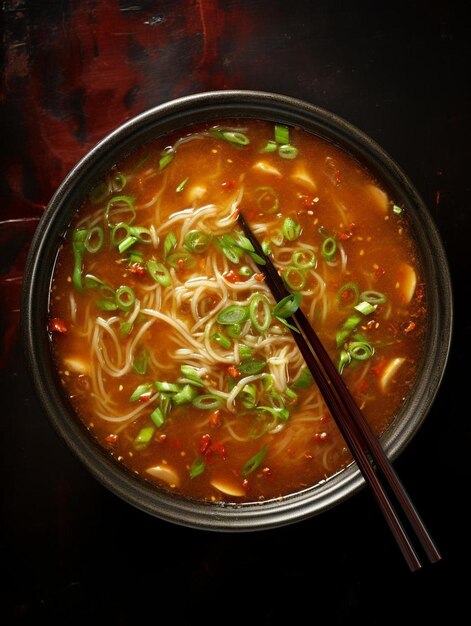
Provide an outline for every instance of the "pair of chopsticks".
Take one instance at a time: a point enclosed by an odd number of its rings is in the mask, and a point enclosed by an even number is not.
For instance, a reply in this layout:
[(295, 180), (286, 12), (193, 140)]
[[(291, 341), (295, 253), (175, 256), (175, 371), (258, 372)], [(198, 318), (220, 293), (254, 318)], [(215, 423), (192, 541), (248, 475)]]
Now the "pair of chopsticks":
[[(298, 308), (288, 320), (299, 332), (292, 331), (293, 337), (338, 427), (374, 496), (411, 571), (419, 570), (422, 565), (417, 552), (399, 516), (401, 512), (427, 557), (431, 563), (439, 561), (441, 556), (419, 515), (382, 448), (324, 347), (302, 310)], [(255, 251), (266, 263), (257, 265), (265, 276), (265, 280), (277, 302), (290, 295), (271, 260), (265, 253), (242, 215), (238, 214), (238, 223), (253, 246)], [(394, 508), (391, 496), (395, 498), (398, 510)]]

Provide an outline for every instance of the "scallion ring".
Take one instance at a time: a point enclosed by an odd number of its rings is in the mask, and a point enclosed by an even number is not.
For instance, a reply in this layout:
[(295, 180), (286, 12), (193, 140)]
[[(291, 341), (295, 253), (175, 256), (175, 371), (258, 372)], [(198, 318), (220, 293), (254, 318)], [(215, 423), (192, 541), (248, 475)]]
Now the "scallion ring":
[(291, 261), (291, 265), (297, 268), (302, 269), (308, 269), (315, 268), (317, 262), (315, 253), (309, 249), (302, 249), (296, 251), (292, 254)]
[(221, 397), (214, 394), (202, 394), (195, 397), (192, 401), (192, 405), (196, 408), (200, 409), (213, 410), (218, 408), (222, 406), (223, 400)]
[(272, 312), (275, 317), (281, 318), (285, 318), (289, 317), (299, 308), (302, 298), (302, 297), (299, 293), (295, 293), (287, 296), (278, 302), (275, 306)]
[(374, 305), (381, 304), (386, 302), (386, 297), (383, 293), (376, 291), (372, 290), (368, 290), (360, 293), (360, 299)]
[(181, 251), (183, 252), (176, 252), (172, 254), (167, 257), (167, 263), (175, 269), (182, 270), (187, 270), (191, 268), (195, 265), (195, 259), (193, 255), (188, 252)]
[(360, 294), (359, 293), (359, 289), (356, 283), (351, 282), (343, 285), (338, 291), (336, 295), (337, 304), (339, 308), (352, 307), (356, 306), (358, 303)]
[(200, 254), (206, 251), (209, 246), (211, 242), (211, 237), (207, 234), (201, 231), (197, 230), (192, 230), (187, 233), (184, 239), (184, 244), (185, 248), (191, 252)]
[(290, 144), (283, 144), (285, 145), (280, 145), (278, 149), (278, 153), (282, 158), (289, 159), (293, 159), (297, 157), (298, 153), (298, 149), (294, 146)]
[(110, 199), (107, 204), (104, 215), (107, 225), (112, 228), (119, 223), (124, 223), (131, 225), (136, 217), (136, 212), (134, 206), (134, 198), (130, 196), (121, 195), (123, 196), (115, 196)]
[(102, 226), (94, 226), (88, 230), (87, 235), (84, 242), (84, 246), (86, 250), (90, 253), (94, 253), (98, 252), (102, 248), (104, 241), (104, 234)]
[(249, 475), (259, 467), (266, 455), (268, 449), (268, 445), (264, 445), (259, 452), (249, 459), (244, 465), (242, 469), (242, 474), (245, 476)]
[(251, 296), (249, 303), (249, 316), (253, 327), (260, 333), (264, 333), (271, 324), (272, 318), (269, 301), (263, 294), (255, 294)]
[(369, 343), (365, 342), (349, 342), (347, 349), (348, 353), (353, 359), (360, 360), (368, 360), (374, 353), (374, 349)]
[(126, 311), (132, 308), (135, 302), (136, 298), (135, 294), (132, 288), (128, 286), (121, 286), (116, 290), (115, 295), (116, 303), (121, 310)]
[(170, 286), (171, 282), (170, 274), (167, 268), (161, 263), (159, 263), (153, 259), (151, 259), (146, 263), (147, 270), (150, 276), (157, 282), (164, 287)]
[(279, 207), (279, 197), (275, 190), (271, 187), (267, 186), (263, 186), (255, 189), (254, 193), (256, 201), (261, 211), (267, 214), (275, 213)]
[(248, 307), (239, 305), (230, 305), (219, 312), (216, 318), (217, 322), (224, 325), (239, 324), (243, 323), (248, 319), (249, 315), (249, 311)]
[(282, 232), (285, 238), (289, 241), (293, 241), (299, 237), (301, 233), (301, 225), (294, 220), (294, 219), (290, 217), (286, 217), (283, 223)]
[(289, 289), (295, 291), (299, 291), (303, 289), (306, 284), (306, 275), (305, 271), (299, 268), (291, 266), (287, 266), (282, 272), (282, 277), (284, 281)]
[(322, 244), (321, 251), (322, 255), (327, 261), (331, 261), (334, 257), (337, 250), (337, 240), (333, 237), (330, 236), (325, 238)]

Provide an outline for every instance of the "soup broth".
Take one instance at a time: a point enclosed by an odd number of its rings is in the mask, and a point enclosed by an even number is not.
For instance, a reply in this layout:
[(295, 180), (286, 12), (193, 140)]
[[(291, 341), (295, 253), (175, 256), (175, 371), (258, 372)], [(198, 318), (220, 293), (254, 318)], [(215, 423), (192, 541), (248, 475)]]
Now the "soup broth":
[[(421, 274), (405, 206), (397, 206), (370, 171), (340, 148), (305, 131), (263, 121), (243, 119), (198, 126), (156, 140), (119, 162), (91, 192), (72, 222), (58, 256), (51, 289), (49, 331), (60, 379), (76, 412), (94, 437), (121, 463), (146, 480), (183, 495), (208, 501), (255, 501), (288, 495), (316, 484), (345, 467), (352, 459), (294, 342), (287, 318), (291, 309), (300, 305), (319, 335), (377, 436), (391, 424), (413, 383), (425, 333), (426, 311)], [(257, 258), (237, 225), (238, 212), (242, 213), (278, 269), (293, 297), (277, 306), (255, 262)]]

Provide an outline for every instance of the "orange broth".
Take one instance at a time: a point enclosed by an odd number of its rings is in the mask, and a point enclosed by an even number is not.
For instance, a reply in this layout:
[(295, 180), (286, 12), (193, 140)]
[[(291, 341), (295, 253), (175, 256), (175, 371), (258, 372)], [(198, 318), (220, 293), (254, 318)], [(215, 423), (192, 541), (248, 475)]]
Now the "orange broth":
[[(343, 469), (352, 459), (314, 383), (309, 378), (284, 317), (274, 317), (275, 303), (242, 239), (238, 239), (237, 212), (242, 212), (261, 242), (269, 246), (271, 257), (292, 292), (301, 294), (301, 305), (334, 360), (363, 411), (377, 436), (392, 423), (413, 383), (425, 333), (426, 315), (421, 272), (405, 208), (396, 206), (367, 169), (339, 147), (294, 127), (275, 139), (273, 123), (245, 119), (198, 127), (153, 141), (118, 164), (92, 191), (74, 218), (57, 259), (51, 291), (49, 331), (60, 378), (76, 412), (94, 437), (124, 466), (164, 489), (205, 501), (256, 501), (284, 496), (311, 486)], [(227, 324), (233, 317), (241, 323)]]

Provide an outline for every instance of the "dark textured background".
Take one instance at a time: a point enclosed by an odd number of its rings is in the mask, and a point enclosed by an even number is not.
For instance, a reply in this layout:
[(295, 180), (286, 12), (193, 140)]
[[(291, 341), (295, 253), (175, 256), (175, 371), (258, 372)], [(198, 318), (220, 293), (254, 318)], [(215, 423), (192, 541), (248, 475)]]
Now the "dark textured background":
[[(2, 7), (1, 157), (0, 242), (0, 400), (2, 511), (1, 569), (7, 580), (0, 587), (0, 617), (5, 624), (83, 624), (85, 620), (121, 625), (137, 623), (147, 615), (157, 624), (170, 609), (177, 624), (236, 622), (254, 624), (308, 623), (381, 625), (419, 619), (441, 618), (456, 624), (456, 612), (467, 609), (470, 552), (469, 527), (470, 438), (469, 411), (462, 380), (469, 367), (470, 323), (464, 300), (469, 281), (470, 187), (470, 27), (464, 2), (370, 2), (257, 0), (238, 2), (231, 0), (106, 0), (3, 0)], [(274, 91), (301, 98), (339, 114), (373, 137), (406, 171), (422, 195), (442, 235), (453, 275), (456, 312), (454, 343), (443, 385), (425, 425), (395, 464), (444, 555), (443, 562), (411, 576), (368, 492), (364, 491), (328, 513), (296, 525), (256, 534), (230, 535), (191, 530), (164, 523), (132, 508), (103, 489), (59, 441), (35, 399), (25, 368), (18, 331), (22, 270), (31, 237), (42, 211), (62, 178), (84, 153), (115, 126), (151, 106), (182, 95), (221, 88), (244, 88)]]

